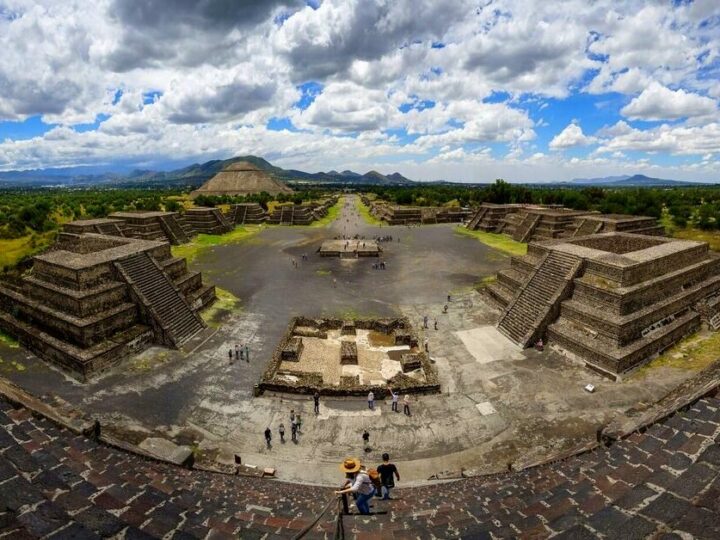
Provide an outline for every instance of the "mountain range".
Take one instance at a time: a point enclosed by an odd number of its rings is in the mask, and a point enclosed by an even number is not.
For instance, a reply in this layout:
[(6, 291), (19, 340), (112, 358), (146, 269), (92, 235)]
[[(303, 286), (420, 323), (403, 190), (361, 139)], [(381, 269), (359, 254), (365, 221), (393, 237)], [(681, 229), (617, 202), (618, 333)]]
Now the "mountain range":
[(414, 185), (413, 181), (396, 172), (386, 176), (374, 170), (362, 174), (347, 170), (340, 172), (335, 171), (311, 173), (292, 169), (287, 170), (273, 165), (263, 158), (250, 155), (234, 157), (226, 160), (212, 160), (169, 171), (135, 170), (124, 172), (99, 171), (91, 168), (76, 167), (71, 169), (54, 169), (0, 172), (0, 187), (11, 187), (72, 186), (77, 187), (95, 186), (100, 187), (198, 187), (233, 162), (247, 161), (268, 172), (278, 179), (291, 183), (378, 185)]
[[(349, 170), (310, 173), (294, 169), (284, 169), (273, 165), (263, 158), (249, 155), (235, 157), (225, 160), (213, 160), (168, 171), (122, 169), (109, 166), (101, 167), (79, 167), (0, 172), (0, 187), (38, 187), (53, 186), (76, 187), (180, 187), (197, 188), (225, 167), (236, 161), (247, 161), (270, 173), (277, 179), (295, 184), (385, 185), (392, 186), (409, 186), (418, 184), (397, 172), (385, 175), (373, 170), (362, 174)], [(568, 182), (555, 182), (545, 185), (564, 186), (637, 187), (664, 187), (698, 185), (694, 182), (655, 178), (640, 174), (591, 178), (576, 178)], [(436, 181), (425, 184), (454, 185), (460, 182)]]

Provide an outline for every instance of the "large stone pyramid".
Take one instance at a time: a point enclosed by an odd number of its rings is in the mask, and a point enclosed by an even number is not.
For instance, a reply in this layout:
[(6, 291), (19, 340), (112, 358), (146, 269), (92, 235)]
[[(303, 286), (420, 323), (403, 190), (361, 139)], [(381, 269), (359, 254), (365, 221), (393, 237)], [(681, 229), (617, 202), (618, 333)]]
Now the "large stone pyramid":
[(239, 161), (231, 164), (218, 173), (199, 188), (191, 193), (192, 198), (201, 195), (246, 195), (265, 191), (273, 196), (281, 193), (290, 193), (294, 191), (283, 183), (277, 180), (265, 171), (246, 161)]

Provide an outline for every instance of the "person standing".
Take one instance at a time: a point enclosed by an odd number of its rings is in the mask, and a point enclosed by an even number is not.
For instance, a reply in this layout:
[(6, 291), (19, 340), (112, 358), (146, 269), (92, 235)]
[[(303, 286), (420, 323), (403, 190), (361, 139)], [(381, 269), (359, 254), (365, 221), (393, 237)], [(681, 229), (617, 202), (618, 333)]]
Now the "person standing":
[(391, 400), (392, 404), (391, 407), (391, 411), (398, 413), (398, 402), (399, 394), (395, 392), (394, 392), (392, 388), (389, 388), (389, 389), (391, 396)]
[(232, 364), (233, 354), (232, 348), (230, 349), (229, 350), (229, 363)]
[(300, 413), (298, 413), (296, 417), (296, 420), (297, 430), (299, 434), (301, 431), (302, 421)]
[(438, 323), (436, 317), (434, 320), (434, 330), (438, 331)]
[(267, 448), (271, 448), (271, 442), (272, 436), (270, 428), (269, 429), (269, 425), (264, 432)]
[(411, 416), (410, 409), (410, 396), (406, 393), (403, 400), (403, 404), (404, 414), (408, 416)]
[(428, 317), (429, 316), (425, 315), (423, 317), (423, 328), (426, 329), (428, 328)]
[(368, 406), (370, 410), (374, 410), (374, 394), (372, 390), (368, 393), (367, 401), (368, 399)]
[(369, 451), (369, 441), (370, 435), (368, 431), (364, 430), (362, 437), (364, 443), (364, 447), (365, 451)]
[(293, 418), (291, 422), (291, 441), (297, 443), (297, 424), (295, 419)]
[(235, 346), (235, 359), (237, 360), (239, 357), (239, 348), (237, 344)]
[(242, 343), (239, 347), (239, 351), (237, 347), (236, 350), (236, 358), (238, 358), (241, 360), (243, 360), (244, 354), (243, 347)]
[(366, 471), (361, 465), (359, 459), (355, 458), (346, 458), (340, 467), (341, 471), (345, 473), (347, 479), (343, 489), (335, 491), (335, 495), (344, 495), (350, 493), (356, 493), (356, 505), (360, 514), (367, 515), (370, 513), (369, 506), (369, 502), (375, 494), (375, 488), (369, 476)]
[(314, 404), (314, 412), (315, 414), (319, 414), (320, 395), (318, 391), (315, 391), (315, 392), (313, 396)]
[(376, 468), (381, 477), (383, 501), (391, 499), (390, 494), (390, 490), (395, 487), (395, 479), (400, 482), (400, 476), (396, 466), (390, 462), (388, 453), (383, 453), (382, 455), (383, 463)]
[(245, 354), (246, 362), (249, 363), (249, 348), (247, 344), (245, 346)]
[(279, 436), (280, 434), (281, 443), (284, 443), (285, 441), (284, 437), (285, 433), (285, 428), (283, 423), (282, 422), (279, 426)]

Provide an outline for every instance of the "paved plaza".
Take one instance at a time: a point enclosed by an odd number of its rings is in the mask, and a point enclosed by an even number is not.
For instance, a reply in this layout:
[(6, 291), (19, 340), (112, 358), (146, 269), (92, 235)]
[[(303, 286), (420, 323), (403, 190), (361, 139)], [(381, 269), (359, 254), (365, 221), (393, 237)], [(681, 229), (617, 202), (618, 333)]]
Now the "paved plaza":
[[(270, 226), (244, 242), (206, 248), (191, 262), (191, 269), (202, 271), (205, 280), (241, 299), (239, 308), (218, 318), (208, 330), (178, 351), (154, 347), (84, 385), (59, 373), (21, 348), (0, 347), (0, 373), (36, 395), (54, 393), (132, 440), (154, 433), (222, 455), (240, 454), (244, 464), (276, 467), (279, 479), (330, 485), (338, 481), (337, 463), (350, 454), (379, 464), (381, 452), (389, 452), (403, 473), (403, 485), (422, 482), (442, 471), (464, 469), (475, 472), (506, 471), (508, 463), (524, 463), (594, 438), (597, 429), (616, 415), (638, 404), (655, 401), (693, 373), (670, 367), (652, 369), (618, 384), (606, 380), (553, 351), (520, 350), (495, 329), (499, 312), (474, 290), (474, 284), (508, 266), (509, 257), (468, 237), (453, 233), (455, 225), (371, 227), (358, 215), (355, 196), (347, 196), (340, 217), (326, 228)], [(411, 416), (390, 411), (390, 402), (379, 401), (372, 411), (364, 398), (322, 398), (319, 416), (314, 416), (311, 396), (266, 393), (256, 398), (253, 391), (289, 321), (293, 317), (408, 317), (427, 345), (441, 384), (441, 394), (411, 397)], [(344, 236), (392, 236), (392, 241), (382, 242), (384, 269), (378, 269), (375, 258), (324, 258), (315, 252), (324, 241)], [(280, 443), (276, 432), (280, 422), (288, 426), (291, 408), (303, 416), (299, 443)], [(228, 362), (228, 351), (238, 345), (248, 345), (250, 361)], [(272, 449), (266, 449), (262, 431), (269, 426), (276, 435)], [(361, 435), (366, 428), (370, 434), (370, 450), (365, 453)], [(589, 382), (597, 387), (591, 395), (582, 389)]]

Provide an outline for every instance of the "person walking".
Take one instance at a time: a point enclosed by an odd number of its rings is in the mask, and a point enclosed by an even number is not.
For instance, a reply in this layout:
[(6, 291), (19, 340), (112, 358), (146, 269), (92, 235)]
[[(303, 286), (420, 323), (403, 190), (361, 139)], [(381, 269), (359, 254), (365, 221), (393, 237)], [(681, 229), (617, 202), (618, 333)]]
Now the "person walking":
[(233, 354), (232, 348), (230, 349), (229, 350), (229, 363), (232, 364)]
[(438, 331), (438, 323), (436, 317), (434, 320), (434, 330)]
[(235, 359), (237, 360), (239, 357), (239, 348), (237, 344), (235, 346)]
[(281, 443), (284, 443), (285, 441), (284, 437), (285, 433), (285, 428), (283, 423), (282, 422), (279, 426), (279, 436), (280, 434)]
[(236, 349), (236, 358), (239, 358), (239, 360), (243, 360), (244, 358), (244, 353), (243, 346), (242, 343), (239, 347), (239, 349)]
[(316, 415), (319, 414), (320, 396), (319, 392), (316, 391), (313, 396), (314, 404), (314, 412)]
[(294, 409), (291, 409), (290, 413), (290, 417), (291, 423), (294, 422), (296, 417)]
[(299, 434), (301, 431), (302, 422), (301, 415), (298, 413), (296, 417), (296, 420), (297, 430)]
[(297, 443), (297, 424), (295, 419), (294, 418), (291, 422), (291, 441)]
[(395, 392), (394, 392), (392, 388), (388, 388), (391, 395), (391, 400), (392, 404), (391, 407), (391, 411), (398, 413), (398, 402), (399, 394)]
[(246, 362), (249, 363), (249, 356), (250, 358), (249, 352), (249, 348), (247, 344), (245, 346), (245, 354)]
[(370, 513), (369, 506), (369, 502), (375, 494), (375, 488), (367, 472), (362, 466), (359, 459), (355, 458), (346, 458), (340, 466), (340, 470), (346, 474), (346, 481), (343, 489), (335, 491), (335, 495), (345, 495), (351, 493), (356, 494), (356, 505), (360, 514), (367, 515)]
[(425, 352), (429, 352), (429, 342), (427, 338), (425, 338), (424, 341), (424, 346)]
[(370, 435), (368, 431), (364, 430), (362, 437), (364, 444), (364, 448), (366, 452), (369, 451), (369, 441)]
[(382, 495), (383, 500), (387, 500), (391, 499), (390, 494), (390, 490), (395, 487), (395, 479), (400, 482), (400, 476), (396, 466), (390, 462), (389, 453), (383, 453), (382, 455), (383, 463), (379, 466), (377, 468), (378, 473), (380, 474), (382, 486)]
[(410, 416), (411, 416), (410, 407), (410, 397), (407, 393), (403, 399), (403, 411), (405, 415)]
[(271, 442), (272, 436), (271, 431), (269, 425), (264, 432), (267, 448), (271, 448)]
[(425, 315), (423, 317), (423, 328), (426, 329), (428, 328), (428, 317), (429, 316)]
[(374, 395), (373, 391), (370, 391), (367, 396), (368, 406), (370, 410), (374, 410)]

